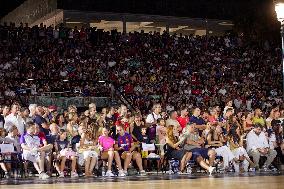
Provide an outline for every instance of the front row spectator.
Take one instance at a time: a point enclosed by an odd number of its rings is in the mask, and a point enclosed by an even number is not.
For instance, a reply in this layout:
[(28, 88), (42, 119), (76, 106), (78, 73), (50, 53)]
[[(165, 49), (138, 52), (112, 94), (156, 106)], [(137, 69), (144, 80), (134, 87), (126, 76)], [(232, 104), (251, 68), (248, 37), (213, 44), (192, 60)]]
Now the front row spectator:
[(245, 134), (244, 134), (240, 136), (240, 129), (236, 126), (232, 126), (228, 134), (228, 140), (229, 138), (228, 144), (229, 142), (230, 149), (234, 155), (234, 156), (237, 160), (238, 161), (233, 161), (235, 172), (240, 172), (245, 171), (243, 172), (248, 172), (248, 170), (249, 164), (252, 169), (255, 165), (254, 164), (249, 157), (246, 150), (243, 148), (244, 142)]
[(20, 140), (21, 146), (23, 150), (23, 157), (24, 159), (32, 162), (35, 168), (39, 174), (39, 178), (44, 179), (50, 178), (49, 177), (44, 171), (44, 165), (46, 153), (46, 151), (48, 151), (53, 147), (49, 145), (44, 146), (41, 144), (40, 139), (36, 134), (35, 136), (35, 125), (33, 122), (29, 122), (27, 123), (26, 124), (26, 134), (22, 135)]
[(59, 162), (56, 162), (55, 167), (59, 174), (59, 177), (65, 177), (64, 172), (66, 160), (68, 159), (72, 161), (71, 166), (71, 177), (78, 177), (78, 175), (76, 169), (77, 159), (76, 154), (72, 149), (67, 139), (67, 132), (63, 129), (61, 129), (59, 133), (59, 137), (58, 138), (55, 142), (54, 144), (56, 156), (57, 156), (57, 160), (61, 160), (60, 164), (59, 166)]
[[(4, 155), (0, 153), (0, 166), (4, 172), (5, 173), (5, 177), (8, 178), (10, 178), (10, 174), (5, 163), (4, 162)], [(4, 129), (0, 128), (0, 142), (1, 144), (6, 142), (6, 139), (1, 136), (5, 135), (3, 134), (5, 131)]]
[(166, 144), (168, 148), (166, 153), (169, 159), (170, 158), (174, 158), (179, 160), (180, 162), (180, 172), (184, 172), (187, 162), (191, 159), (192, 155), (192, 152), (187, 152), (183, 149), (181, 147), (182, 143), (184, 142), (185, 138), (181, 138), (179, 141), (175, 134), (178, 133), (178, 128), (172, 125), (170, 125), (167, 127)]
[(112, 166), (113, 159), (115, 159), (116, 165), (117, 165), (119, 170), (119, 175), (117, 175), (122, 177), (126, 175), (125, 174), (123, 170), (121, 165), (121, 161), (119, 155), (117, 151), (114, 151), (114, 147), (115, 141), (113, 138), (109, 137), (110, 130), (106, 127), (105, 126), (102, 130), (102, 136), (99, 137), (99, 147), (102, 152), (101, 155), (101, 159), (104, 160), (108, 160), (108, 166), (107, 170), (105, 174), (110, 177), (114, 176), (114, 175), (111, 170)]
[[(205, 141), (199, 136), (198, 132), (195, 127), (196, 124), (194, 122), (193, 124), (189, 124), (186, 126), (184, 134), (183, 134), (185, 138), (185, 143), (184, 148), (187, 152), (188, 151), (192, 152), (193, 160), (195, 160), (200, 166), (208, 171), (210, 175), (212, 174), (215, 169), (215, 167), (213, 167), (214, 161), (216, 156), (216, 152), (212, 149), (205, 148), (201, 147), (204, 145)], [(209, 159), (209, 165), (203, 160), (205, 159)]]
[(118, 125), (117, 128), (118, 135), (116, 149), (120, 153), (121, 157), (124, 161), (124, 172), (127, 173), (127, 170), (131, 162), (131, 160), (134, 160), (136, 163), (139, 169), (140, 175), (144, 175), (147, 173), (143, 170), (141, 154), (139, 153), (135, 150), (137, 146), (135, 146), (132, 138), (130, 134), (126, 132), (125, 131), (123, 126), (122, 125)]
[(261, 156), (265, 156), (268, 158), (267, 159), (262, 168), (263, 170), (267, 170), (273, 161), (277, 154), (277, 153), (275, 150), (271, 149), (270, 148), (269, 144), (264, 132), (263, 131), (263, 126), (259, 123), (258, 123), (254, 125), (254, 129), (249, 132), (247, 136), (247, 151), (249, 155), (253, 157), (254, 164), (256, 165), (256, 169), (259, 169), (259, 161)]

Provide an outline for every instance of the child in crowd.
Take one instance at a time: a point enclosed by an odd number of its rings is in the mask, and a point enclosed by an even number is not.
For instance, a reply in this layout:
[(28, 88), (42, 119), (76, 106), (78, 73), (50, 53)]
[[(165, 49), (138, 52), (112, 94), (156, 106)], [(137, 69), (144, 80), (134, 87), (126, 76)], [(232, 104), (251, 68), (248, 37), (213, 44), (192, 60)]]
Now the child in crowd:
[(42, 146), (40, 142), (40, 138), (36, 135), (34, 135), (35, 131), (35, 125), (33, 122), (30, 122), (26, 123), (26, 133), (22, 135), (20, 140), (21, 146), (23, 150), (23, 159), (26, 160), (31, 161), (39, 174), (39, 178), (44, 179), (50, 178), (49, 177), (44, 171), (45, 151), (50, 149), (49, 146)]
[(157, 142), (160, 144), (165, 144), (166, 138), (166, 134), (167, 130), (165, 126), (166, 123), (164, 119), (160, 118), (158, 118), (157, 121), (156, 133), (157, 135)]
[[(3, 171), (4, 171), (6, 179), (7, 178), (11, 177), (10, 176), (10, 172), (9, 174), (6, 164), (4, 162), (4, 154), (1, 154), (1, 150), (0, 153), (0, 166)], [(6, 139), (2, 136), (5, 136), (5, 130), (2, 128), (0, 128), (0, 144), (5, 143)]]
[(142, 126), (141, 129), (142, 142), (141, 140), (142, 143), (150, 144), (150, 140), (148, 135), (147, 134), (147, 127), (146, 126)]
[[(59, 138), (54, 142), (55, 152), (58, 160), (55, 165), (57, 172), (58, 170), (59, 176), (60, 177), (64, 177), (64, 172), (66, 160), (68, 159), (72, 161), (71, 166), (71, 177), (78, 177), (78, 175), (76, 169), (77, 158), (75, 153), (70, 146), (70, 144), (67, 139), (67, 133), (64, 129), (60, 129), (59, 134)], [(60, 164), (59, 166), (59, 161), (61, 161)]]
[(98, 154), (99, 150), (97, 144), (97, 139), (95, 133), (90, 130), (87, 129), (81, 136), (80, 143), (80, 150), (83, 155), (83, 156), (85, 163), (85, 176), (91, 176), (93, 175), (93, 171), (97, 162), (98, 158)]
[[(20, 138), (19, 140), (18, 134), (18, 130), (16, 126), (15, 126), (12, 122), (11, 125), (7, 127), (8, 134), (5, 138), (5, 143), (12, 144), (13, 144), (14, 148), (14, 153), (7, 155), (6, 154), (6, 158), (13, 160), (17, 160), (19, 152), (20, 153), (21, 153)], [(10, 171), (12, 167), (11, 163), (6, 163), (7, 169)]]

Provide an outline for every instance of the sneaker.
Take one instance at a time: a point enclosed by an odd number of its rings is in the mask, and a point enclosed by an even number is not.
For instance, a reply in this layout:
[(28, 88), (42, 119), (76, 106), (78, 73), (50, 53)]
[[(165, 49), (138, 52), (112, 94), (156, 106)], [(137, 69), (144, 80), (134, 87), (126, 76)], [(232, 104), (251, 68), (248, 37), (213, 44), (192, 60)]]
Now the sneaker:
[(78, 172), (72, 172), (71, 174), (71, 178), (76, 178), (80, 176), (76, 173)]
[(261, 171), (268, 172), (270, 171), (268, 167), (266, 165), (262, 165), (264, 166), (261, 168)]
[(177, 174), (180, 175), (187, 175), (188, 173), (180, 171), (178, 171)]
[(125, 177), (126, 176), (124, 172), (124, 170), (119, 170), (119, 172), (118, 176), (121, 177)]
[(256, 168), (253, 167), (249, 169), (249, 172), (256, 172)]
[(208, 171), (210, 176), (211, 176), (214, 171), (215, 171), (215, 167), (212, 167), (210, 166)]
[(109, 170), (108, 170), (105, 175), (105, 176), (110, 177), (114, 177), (115, 175)]
[(170, 175), (175, 173), (171, 170), (168, 171), (166, 171), (166, 174), (170, 174)]
[(64, 178), (65, 177), (63, 172), (59, 172), (59, 178)]
[(139, 175), (143, 176), (147, 175), (146, 174), (145, 170), (141, 170), (143, 171), (140, 171)]
[(9, 172), (5, 172), (5, 178), (9, 179), (10, 177), (11, 179), (11, 176)]
[(126, 170), (124, 170), (124, 173), (127, 177), (128, 175), (128, 171)]
[(39, 178), (42, 179), (46, 179), (50, 178), (46, 173), (42, 172), (41, 174), (40, 172)]

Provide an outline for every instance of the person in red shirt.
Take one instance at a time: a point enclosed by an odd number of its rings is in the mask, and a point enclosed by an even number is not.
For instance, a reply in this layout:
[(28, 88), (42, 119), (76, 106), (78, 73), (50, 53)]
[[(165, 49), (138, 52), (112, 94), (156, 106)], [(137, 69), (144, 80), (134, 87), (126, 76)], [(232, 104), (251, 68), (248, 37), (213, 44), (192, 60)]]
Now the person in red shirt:
[(180, 110), (180, 115), (177, 119), (177, 120), (182, 128), (183, 129), (184, 129), (189, 121), (188, 113), (189, 113), (187, 108), (185, 107)]

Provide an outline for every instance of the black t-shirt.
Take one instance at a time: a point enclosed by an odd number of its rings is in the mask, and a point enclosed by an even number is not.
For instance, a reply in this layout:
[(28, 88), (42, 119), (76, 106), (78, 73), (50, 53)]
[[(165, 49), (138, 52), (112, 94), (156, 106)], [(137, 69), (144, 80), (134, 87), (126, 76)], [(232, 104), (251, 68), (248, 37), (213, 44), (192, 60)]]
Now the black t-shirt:
[(76, 144), (80, 142), (81, 138), (81, 136), (79, 135), (74, 136), (71, 140), (71, 145), (73, 150), (76, 151)]
[(5, 123), (4, 116), (3, 115), (0, 115), (0, 126), (1, 128), (1, 123), (3, 128)]
[(132, 135), (140, 142), (144, 141), (143, 140), (143, 137), (141, 132), (141, 128), (134, 123), (133, 132), (132, 130)]
[(149, 135), (142, 135), (141, 133), (142, 139), (141, 143), (142, 142), (143, 143), (150, 144), (150, 140), (148, 136)]

